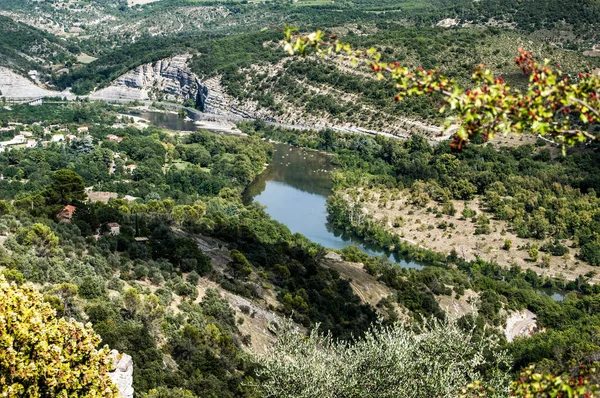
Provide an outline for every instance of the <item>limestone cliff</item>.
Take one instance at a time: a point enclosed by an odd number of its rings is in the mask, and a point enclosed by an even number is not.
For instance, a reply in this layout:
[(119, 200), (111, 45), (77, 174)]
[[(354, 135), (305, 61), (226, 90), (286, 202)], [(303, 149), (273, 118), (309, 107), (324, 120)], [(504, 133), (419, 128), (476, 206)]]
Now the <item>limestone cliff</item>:
[(34, 82), (27, 78), (17, 74), (11, 70), (0, 66), (0, 96), (3, 96), (7, 98), (32, 98), (48, 96), (62, 96), (64, 93), (48, 90), (37, 86)]
[(202, 109), (208, 93), (206, 88), (188, 66), (188, 61), (192, 55), (186, 54), (160, 60), (153, 64), (149, 63), (141, 65), (119, 77), (109, 86), (93, 93), (89, 96), (94, 99), (117, 100), (164, 100), (182, 102), (189, 99), (193, 101), (198, 108)]

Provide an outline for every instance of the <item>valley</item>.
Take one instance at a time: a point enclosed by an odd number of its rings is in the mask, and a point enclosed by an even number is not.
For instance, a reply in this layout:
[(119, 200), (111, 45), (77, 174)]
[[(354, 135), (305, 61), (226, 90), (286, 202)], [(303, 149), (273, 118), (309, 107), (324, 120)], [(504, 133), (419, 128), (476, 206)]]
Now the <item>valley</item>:
[(599, 395), (600, 257), (600, 56), (600, 7), (595, 0), (429, 0), (84, 0), (0, 0), (0, 309), (0, 391), (8, 397), (96, 396), (120, 398), (371, 398), (412, 397), (484, 398), (569, 396), (594, 397)]

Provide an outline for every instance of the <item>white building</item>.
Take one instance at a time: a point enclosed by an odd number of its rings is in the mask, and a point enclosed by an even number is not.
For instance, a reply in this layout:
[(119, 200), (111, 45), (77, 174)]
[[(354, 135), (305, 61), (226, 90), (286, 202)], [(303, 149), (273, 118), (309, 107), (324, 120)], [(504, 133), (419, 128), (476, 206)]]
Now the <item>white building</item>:
[(18, 145), (26, 143), (26, 138), (21, 134), (14, 136), (13, 139), (12, 139), (8, 141), (4, 141), (0, 142), (0, 147), (5, 147), (14, 145)]
[(112, 235), (119, 235), (120, 233), (120, 225), (117, 223), (109, 223), (108, 226), (110, 228), (110, 232), (108, 232)]

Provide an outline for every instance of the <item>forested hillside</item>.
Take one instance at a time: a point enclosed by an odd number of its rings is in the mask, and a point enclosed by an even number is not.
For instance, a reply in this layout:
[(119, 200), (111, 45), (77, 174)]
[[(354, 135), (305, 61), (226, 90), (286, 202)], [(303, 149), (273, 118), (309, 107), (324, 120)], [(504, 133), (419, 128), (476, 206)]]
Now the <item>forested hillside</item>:
[[(0, 0), (0, 66), (26, 76), (31, 69), (41, 72), (39, 86), (62, 93), (31, 105), (0, 95), (0, 306), (18, 322), (0, 319), (0, 393), (10, 397), (112, 396), (117, 389), (107, 380), (123, 353), (132, 356), (135, 398), (447, 397), (593, 397), (599, 394), (600, 267), (599, 130), (600, 5), (597, 0), (339, 0), (258, 1), (142, 0)], [(341, 46), (328, 57), (285, 45), (286, 24), (299, 28), (286, 39), (316, 45), (307, 34), (321, 28), (329, 45), (338, 39), (363, 52), (357, 67)], [(318, 232), (295, 227), (319, 216)], [(113, 88), (114, 98), (97, 95), (102, 88)], [(158, 62), (178, 55), (179, 66)]]
[(52, 65), (65, 63), (71, 57), (79, 53), (77, 43), (60, 42), (57, 38), (52, 35), (0, 15), (0, 34), (2, 38), (0, 45), (0, 65), (14, 70), (22, 74), (26, 74), (30, 69), (42, 69), (42, 71), (49, 72)]

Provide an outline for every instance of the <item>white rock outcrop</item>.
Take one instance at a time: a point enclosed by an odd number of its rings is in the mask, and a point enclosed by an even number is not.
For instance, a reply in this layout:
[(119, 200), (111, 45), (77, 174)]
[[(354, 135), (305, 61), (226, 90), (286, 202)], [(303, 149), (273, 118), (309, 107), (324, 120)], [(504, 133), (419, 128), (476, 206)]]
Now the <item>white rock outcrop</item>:
[(133, 362), (132, 357), (126, 354), (120, 354), (117, 350), (112, 350), (111, 353), (115, 370), (109, 373), (110, 378), (119, 389), (120, 397), (125, 398), (133, 398), (134, 393), (133, 384)]
[(91, 94), (90, 98), (94, 99), (117, 100), (145, 100), (162, 99), (182, 102), (191, 98), (195, 103), (204, 101), (208, 91), (201, 83), (199, 79), (191, 70), (187, 64), (192, 55), (187, 54), (159, 60), (155, 64), (150, 63), (141, 65), (119, 77), (109, 86)]
[(8, 98), (34, 98), (48, 96), (60, 96), (61, 92), (47, 90), (37, 86), (34, 82), (27, 78), (17, 74), (9, 69), (4, 67), (0, 67), (0, 88), (1, 96)]
[(534, 334), (537, 330), (536, 314), (527, 309), (517, 312), (513, 312), (509, 314), (506, 322), (505, 335), (508, 342), (514, 341), (514, 339), (519, 337), (524, 338), (529, 337)]

